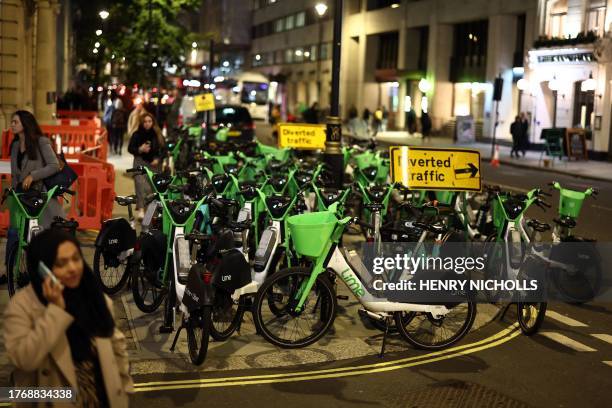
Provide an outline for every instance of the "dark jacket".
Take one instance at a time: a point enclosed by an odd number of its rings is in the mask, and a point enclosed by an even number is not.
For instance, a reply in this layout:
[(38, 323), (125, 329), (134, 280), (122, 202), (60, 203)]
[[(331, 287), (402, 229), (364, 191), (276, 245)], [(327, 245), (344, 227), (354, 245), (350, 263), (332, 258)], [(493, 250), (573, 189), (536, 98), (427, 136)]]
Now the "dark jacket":
[[(142, 127), (139, 127), (137, 131), (131, 136), (128, 147), (128, 152), (135, 156), (140, 156), (144, 160), (150, 163), (157, 158), (161, 158), (161, 154), (162, 146), (160, 146), (155, 129), (146, 130)], [(151, 150), (147, 153), (139, 153), (139, 147), (147, 141), (151, 142)]]

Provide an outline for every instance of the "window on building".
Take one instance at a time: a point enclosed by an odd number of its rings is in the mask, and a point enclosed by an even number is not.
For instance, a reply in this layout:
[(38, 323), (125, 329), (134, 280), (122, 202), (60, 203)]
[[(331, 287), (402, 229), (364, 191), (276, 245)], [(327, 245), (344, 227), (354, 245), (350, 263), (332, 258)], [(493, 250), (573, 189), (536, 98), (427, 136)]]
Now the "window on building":
[(451, 82), (484, 82), (485, 80), (487, 54), (488, 34), (488, 20), (478, 21), (456, 24), (454, 28), (454, 34), (453, 55), (450, 62), (450, 76)]
[(275, 21), (275, 32), (278, 33), (283, 31), (284, 27), (284, 18), (283, 20), (282, 18)]
[(325, 60), (329, 58), (329, 54), (330, 44), (328, 43), (323, 43), (325, 44), (321, 44), (320, 57), (321, 60)]
[(389, 33), (384, 33), (377, 36), (379, 40), (378, 53), (376, 64), (376, 69), (388, 69), (397, 68), (399, 40), (399, 32), (391, 32)]
[(290, 64), (288, 63), (293, 63), (294, 59), (294, 50), (292, 49), (289, 49), (285, 50), (285, 61), (283, 62)]
[(299, 12), (301, 13), (297, 13), (295, 17), (295, 26), (296, 28), (303, 27), (305, 24), (306, 17), (306, 13), (304, 12)]
[(547, 27), (547, 35), (552, 38), (557, 37), (562, 38), (566, 36), (568, 5), (566, 0), (549, 0), (547, 6), (549, 11), (548, 13), (549, 17)]
[(264, 61), (264, 65), (273, 65), (274, 63), (274, 53), (272, 52), (267, 52), (269, 53), (265, 53), (264, 57), (261, 59)]
[(274, 63), (277, 64), (283, 64), (284, 62), (283, 54), (284, 56), (284, 54), (282, 50), (276, 50), (274, 54)]
[(600, 37), (604, 35), (605, 29), (606, 5), (606, 0), (590, 0), (587, 12), (586, 30), (595, 32)]
[(382, 8), (389, 7), (394, 4), (398, 4), (402, 2), (399, 0), (367, 0), (367, 10), (373, 10)]
[(290, 30), (294, 28), (294, 15), (290, 15), (285, 18), (285, 30)]
[(312, 61), (316, 61), (318, 57), (318, 53), (317, 50), (318, 46), (316, 45), (311, 45), (310, 48), (310, 60)]

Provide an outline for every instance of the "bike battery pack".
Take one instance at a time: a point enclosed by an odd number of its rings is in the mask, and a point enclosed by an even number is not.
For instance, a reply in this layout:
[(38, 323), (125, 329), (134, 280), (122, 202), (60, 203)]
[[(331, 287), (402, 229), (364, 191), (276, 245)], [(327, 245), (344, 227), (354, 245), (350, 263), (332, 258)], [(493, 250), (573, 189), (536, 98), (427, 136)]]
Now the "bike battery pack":
[(271, 255), (274, 245), (276, 241), (276, 236), (277, 232), (273, 229), (267, 228), (263, 233), (258, 246), (257, 250), (255, 254), (254, 265), (254, 270), (257, 272), (262, 272), (265, 268), (268, 261)]

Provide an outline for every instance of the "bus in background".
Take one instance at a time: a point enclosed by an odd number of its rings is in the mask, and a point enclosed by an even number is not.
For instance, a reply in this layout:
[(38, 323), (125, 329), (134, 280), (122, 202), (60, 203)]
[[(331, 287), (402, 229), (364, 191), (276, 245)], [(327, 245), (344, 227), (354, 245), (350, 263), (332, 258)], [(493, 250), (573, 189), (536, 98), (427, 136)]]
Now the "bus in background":
[(270, 90), (270, 82), (266, 76), (255, 72), (244, 72), (227, 78), (219, 77), (215, 77), (216, 86), (214, 91), (218, 103), (243, 106), (247, 108), (252, 118), (256, 120), (268, 120), (269, 112), (269, 102), (271, 98), (269, 94)]

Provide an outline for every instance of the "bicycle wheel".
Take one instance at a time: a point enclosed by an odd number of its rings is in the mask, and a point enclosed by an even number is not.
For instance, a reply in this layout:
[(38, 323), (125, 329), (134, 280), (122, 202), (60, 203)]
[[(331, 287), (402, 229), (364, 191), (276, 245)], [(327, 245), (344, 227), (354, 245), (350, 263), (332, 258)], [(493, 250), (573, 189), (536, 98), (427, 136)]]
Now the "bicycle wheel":
[(212, 326), (211, 317), (211, 306), (206, 306), (199, 310), (195, 311), (189, 316), (187, 324), (187, 333), (188, 347), (190, 358), (193, 364), (200, 365), (205, 361), (208, 349), (210, 330)]
[(115, 254), (105, 254), (102, 247), (96, 247), (94, 254), (93, 267), (94, 273), (101, 285), (103, 290), (106, 294), (111, 295), (118, 293), (123, 287), (129, 276), (129, 257), (122, 260)]
[(437, 350), (445, 348), (451, 345), (459, 340), (467, 334), (472, 326), (476, 315), (476, 304), (470, 301), (466, 301), (452, 306), (447, 314), (441, 317), (434, 316), (430, 313), (416, 312), (396, 312), (394, 316), (397, 329), (402, 337), (409, 343), (415, 347), (428, 350)]
[(522, 333), (528, 336), (535, 334), (539, 329), (543, 323), (547, 307), (547, 303), (543, 302), (536, 302), (532, 303), (524, 302), (517, 302), (517, 317)]
[(133, 268), (130, 274), (131, 276), (131, 286), (134, 302), (141, 311), (145, 313), (152, 313), (156, 311), (162, 303), (166, 295), (166, 291), (161, 287), (154, 285), (146, 275), (145, 267), (141, 259)]
[(9, 295), (11, 297), (20, 289), (28, 285), (29, 283), (29, 276), (27, 268), (26, 252), (22, 250), (19, 258), (19, 265), (16, 265), (17, 261), (17, 256), (19, 249), (19, 245), (15, 244), (9, 250), (8, 260), (7, 283)]
[(210, 332), (211, 337), (216, 341), (223, 341), (227, 339), (236, 331), (242, 320), (244, 313), (244, 307), (240, 302), (236, 303), (231, 297), (230, 293), (218, 291), (216, 295), (215, 302), (211, 312), (212, 316), (212, 322)]
[[(497, 243), (495, 234), (486, 238), (485, 245), (486, 263), (484, 273), (486, 280), (493, 280), (498, 281), (503, 280), (506, 276), (506, 272), (505, 255), (501, 244)], [(499, 290), (492, 289), (486, 291), (486, 296), (489, 301), (494, 303), (502, 300), (503, 292)]]
[[(300, 289), (309, 280), (311, 273), (309, 269), (298, 267), (284, 270), (277, 273), (266, 280), (256, 295), (254, 307), (254, 321), (259, 333), (269, 342), (282, 348), (298, 348), (307, 346), (317, 341), (329, 330), (335, 318), (337, 305), (336, 296), (331, 283), (325, 275), (319, 275), (306, 299), (302, 311), (295, 311), (295, 300)], [(272, 312), (269, 303), (270, 298), (274, 300), (276, 313)]]

